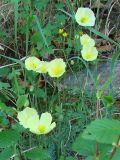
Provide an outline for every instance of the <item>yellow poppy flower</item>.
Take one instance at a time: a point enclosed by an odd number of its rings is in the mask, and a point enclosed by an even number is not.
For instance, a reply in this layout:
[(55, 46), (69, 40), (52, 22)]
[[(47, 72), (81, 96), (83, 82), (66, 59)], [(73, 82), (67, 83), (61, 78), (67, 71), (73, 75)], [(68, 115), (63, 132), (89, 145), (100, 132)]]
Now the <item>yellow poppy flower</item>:
[(95, 46), (95, 42), (94, 39), (93, 39), (86, 34), (85, 34), (80, 37), (80, 41), (83, 46), (91, 46), (91, 47)]
[(64, 61), (62, 60), (64, 59), (58, 58), (57, 58), (53, 60), (49, 63), (48, 72), (48, 74), (52, 77), (57, 77), (57, 78), (63, 75), (65, 71), (66, 65)]
[(46, 134), (50, 132), (50, 131), (56, 127), (56, 123), (54, 121), (52, 124), (52, 117), (50, 113), (46, 112), (44, 113), (42, 113), (40, 119), (35, 120), (35, 117), (31, 117), (33, 118), (29, 119), (30, 127), (31, 128), (29, 128), (31, 132), (39, 135), (42, 134)]
[(19, 112), (17, 116), (18, 119), (20, 124), (25, 128), (29, 128), (30, 126), (29, 119), (32, 117), (36, 117), (36, 119), (39, 119), (39, 116), (36, 110), (33, 108), (26, 107), (23, 111)]
[(58, 30), (59, 34), (60, 34), (64, 32), (64, 29), (61, 28)]
[(82, 26), (94, 26), (95, 24), (95, 16), (93, 11), (89, 8), (85, 8), (81, 7), (80, 9), (79, 7), (75, 15), (75, 18), (78, 24)]
[(49, 63), (45, 61), (40, 61), (40, 63), (37, 69), (36, 68), (36, 72), (41, 73), (47, 73), (48, 69), (48, 65)]
[(67, 31), (66, 33), (65, 31), (63, 34), (63, 37), (67, 37), (68, 35)]
[(92, 61), (96, 59), (98, 55), (98, 51), (97, 51), (96, 47), (92, 47), (84, 46), (82, 50), (81, 49), (82, 58), (87, 61)]
[(32, 56), (34, 57), (30, 57), (25, 60), (25, 66), (27, 70), (31, 70), (36, 71), (36, 70), (40, 64), (40, 60), (36, 57)]

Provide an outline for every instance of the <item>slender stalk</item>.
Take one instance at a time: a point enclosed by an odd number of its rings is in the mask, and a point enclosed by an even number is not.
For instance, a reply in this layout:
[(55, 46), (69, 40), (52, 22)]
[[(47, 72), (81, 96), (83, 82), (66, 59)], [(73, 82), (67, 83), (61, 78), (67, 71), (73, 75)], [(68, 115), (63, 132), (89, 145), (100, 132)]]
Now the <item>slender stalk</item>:
[(115, 155), (116, 151), (119, 146), (120, 138), (120, 136), (119, 136), (117, 141), (112, 151), (110, 156), (110, 160), (112, 160), (113, 156)]

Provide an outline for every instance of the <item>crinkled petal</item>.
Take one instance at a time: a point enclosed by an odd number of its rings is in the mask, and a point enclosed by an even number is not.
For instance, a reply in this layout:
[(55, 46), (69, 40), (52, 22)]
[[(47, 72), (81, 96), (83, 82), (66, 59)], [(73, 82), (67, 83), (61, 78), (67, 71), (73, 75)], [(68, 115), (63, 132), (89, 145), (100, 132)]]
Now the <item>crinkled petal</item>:
[(42, 124), (46, 126), (49, 126), (50, 125), (52, 121), (52, 117), (50, 113), (46, 112), (44, 113), (42, 113), (40, 119), (40, 124)]
[(56, 123), (54, 121), (49, 127), (48, 129), (47, 127), (45, 134), (47, 134), (48, 133), (56, 127)]

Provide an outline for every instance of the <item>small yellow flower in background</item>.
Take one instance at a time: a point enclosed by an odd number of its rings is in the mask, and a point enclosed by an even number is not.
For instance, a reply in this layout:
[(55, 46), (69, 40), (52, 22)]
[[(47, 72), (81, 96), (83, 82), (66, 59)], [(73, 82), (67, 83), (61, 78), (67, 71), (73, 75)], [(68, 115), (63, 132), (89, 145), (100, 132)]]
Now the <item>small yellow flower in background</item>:
[(70, 63), (72, 65), (74, 65), (75, 62), (73, 61), (75, 60), (71, 60)]
[(31, 70), (35, 71), (37, 69), (40, 64), (40, 60), (36, 57), (32, 56), (34, 57), (30, 57), (25, 60), (25, 66), (27, 70)]
[(81, 7), (80, 9), (79, 7), (75, 15), (75, 18), (78, 24), (82, 26), (94, 26), (95, 24), (95, 16), (93, 11), (89, 8), (85, 8)]
[(79, 39), (79, 35), (77, 33), (75, 36), (75, 39)]
[(62, 60), (64, 59), (58, 58), (57, 58), (53, 60), (49, 63), (48, 72), (48, 74), (52, 77), (57, 77), (57, 78), (63, 75), (65, 71), (66, 65), (64, 61)]
[(98, 55), (98, 51), (97, 51), (96, 47), (94, 47), (84, 46), (82, 50), (81, 49), (82, 58), (87, 61), (92, 61), (96, 59)]
[(40, 61), (40, 63), (37, 69), (36, 68), (36, 72), (41, 73), (47, 73), (48, 69), (49, 62), (44, 61)]
[(29, 121), (29, 122), (31, 126), (30, 125), (30, 130), (31, 132), (39, 135), (42, 134), (47, 134), (48, 133), (56, 127), (56, 123), (54, 121), (52, 124), (52, 117), (50, 113), (46, 112), (44, 113), (42, 113), (40, 118), (38, 121), (38, 118), (35, 122), (35, 117), (32, 117)]
[(32, 108), (26, 107), (23, 111), (19, 112), (17, 116), (18, 119), (20, 124), (25, 128), (29, 128), (30, 126), (29, 119), (32, 117), (36, 117), (36, 119), (39, 119), (39, 116), (36, 110)]
[(66, 33), (65, 31), (62, 35), (64, 36), (62, 37), (67, 37), (68, 35), (67, 31)]
[(64, 32), (64, 29), (61, 28), (58, 30), (59, 34), (60, 34)]
[(85, 34), (80, 37), (80, 41), (83, 46), (91, 46), (91, 47), (95, 46), (95, 42), (94, 39), (93, 39), (86, 34)]
[(79, 35), (82, 36), (83, 34), (82, 30), (81, 32), (80, 30)]

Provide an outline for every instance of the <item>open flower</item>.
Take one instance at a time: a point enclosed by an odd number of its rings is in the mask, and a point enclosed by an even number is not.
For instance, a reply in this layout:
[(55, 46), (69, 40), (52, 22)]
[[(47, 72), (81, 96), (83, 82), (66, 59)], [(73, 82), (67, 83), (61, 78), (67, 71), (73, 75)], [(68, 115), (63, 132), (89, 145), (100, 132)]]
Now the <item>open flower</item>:
[(63, 34), (63, 37), (67, 37), (68, 35), (67, 31), (66, 33), (65, 31)]
[(36, 68), (36, 72), (41, 73), (47, 73), (48, 69), (48, 67), (49, 63), (45, 61), (40, 61), (40, 63), (37, 69)]
[(75, 15), (75, 18), (78, 24), (82, 26), (94, 26), (95, 24), (95, 16), (93, 11), (89, 8), (85, 8), (81, 7), (80, 9), (79, 7)]
[(30, 108), (28, 107), (23, 110), (24, 111), (19, 112), (17, 117), (19, 121), (20, 124), (25, 128), (29, 128), (30, 126), (29, 119), (32, 117), (37, 117), (35, 118), (39, 120), (39, 116), (37, 112), (34, 108)]
[(83, 46), (89, 46), (94, 47), (95, 46), (95, 42), (94, 39), (93, 39), (86, 34), (85, 34), (80, 37), (80, 41)]
[(38, 67), (40, 64), (40, 60), (38, 58), (33, 56), (34, 57), (30, 57), (25, 60), (25, 67), (28, 69), (26, 70), (31, 70), (35, 71)]
[(30, 130), (31, 132), (39, 135), (42, 134), (46, 134), (50, 132), (50, 131), (56, 127), (56, 123), (54, 121), (52, 124), (52, 117), (50, 113), (46, 112), (44, 113), (42, 113), (40, 119), (35, 119), (37, 118), (33, 117), (30, 119), (29, 120), (30, 126)]
[(39, 120), (39, 116), (36, 110), (32, 108), (27, 107), (27, 109), (26, 107), (23, 111), (19, 112), (17, 117), (19, 121), (19, 122), (24, 128), (28, 128), (31, 132), (39, 135), (40, 134), (46, 134), (50, 132), (50, 131), (56, 127), (56, 123), (54, 121), (52, 124), (52, 117), (50, 113), (46, 112), (41, 114), (41, 116)]
[(64, 32), (64, 30), (65, 29), (61, 28), (58, 30), (59, 34), (60, 34)]
[(81, 51), (82, 56), (84, 60), (88, 61), (92, 61), (96, 59), (98, 55), (98, 51), (97, 51), (96, 47), (94, 47), (84, 46), (82, 50)]
[(62, 60), (64, 59), (58, 58), (57, 58), (53, 60), (49, 63), (48, 72), (48, 74), (52, 77), (57, 77), (57, 78), (63, 75), (65, 71), (66, 65), (64, 61)]

